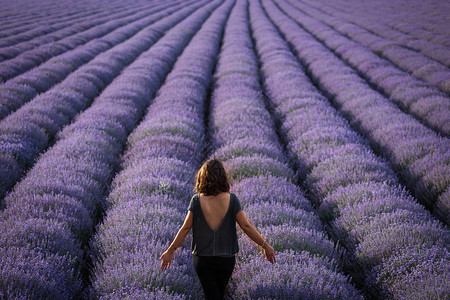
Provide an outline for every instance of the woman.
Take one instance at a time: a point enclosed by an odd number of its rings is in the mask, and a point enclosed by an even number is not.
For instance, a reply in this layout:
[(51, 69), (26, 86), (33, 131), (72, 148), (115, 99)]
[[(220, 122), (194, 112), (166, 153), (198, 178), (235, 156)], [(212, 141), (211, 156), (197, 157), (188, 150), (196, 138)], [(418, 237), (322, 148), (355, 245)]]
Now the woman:
[(239, 251), (236, 230), (236, 221), (241, 228), (254, 242), (263, 247), (266, 258), (271, 263), (275, 263), (275, 251), (248, 220), (242, 210), (238, 198), (231, 192), (227, 175), (222, 163), (216, 159), (210, 159), (203, 164), (196, 176), (196, 185), (194, 189), (196, 193), (191, 199), (184, 223), (178, 232), (174, 240), (167, 250), (160, 257), (162, 270), (166, 270), (170, 265), (173, 258), (173, 253), (184, 241), (191, 228), (193, 228), (193, 237), (191, 247), (194, 268), (205, 294), (206, 299), (223, 299), (226, 286), (231, 276), (235, 263), (235, 254)]

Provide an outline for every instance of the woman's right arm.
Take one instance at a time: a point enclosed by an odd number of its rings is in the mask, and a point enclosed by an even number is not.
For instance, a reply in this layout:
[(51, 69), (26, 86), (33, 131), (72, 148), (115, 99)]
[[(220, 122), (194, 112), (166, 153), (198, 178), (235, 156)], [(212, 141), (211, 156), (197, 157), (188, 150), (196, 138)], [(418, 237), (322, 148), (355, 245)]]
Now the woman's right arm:
[(185, 220), (182, 226), (179, 230), (175, 238), (169, 247), (161, 256), (159, 260), (163, 261), (162, 262), (161, 266), (161, 270), (166, 270), (170, 265), (173, 258), (173, 254), (178, 247), (182, 244), (193, 225), (193, 213), (192, 211), (188, 211), (187, 216), (186, 214)]
[(263, 247), (265, 254), (267, 260), (272, 263), (275, 263), (275, 256), (276, 254), (274, 250), (267, 242), (264, 238), (248, 220), (246, 216), (241, 209), (236, 215), (236, 220), (238, 223), (240, 227), (248, 237), (254, 241), (254, 242)]

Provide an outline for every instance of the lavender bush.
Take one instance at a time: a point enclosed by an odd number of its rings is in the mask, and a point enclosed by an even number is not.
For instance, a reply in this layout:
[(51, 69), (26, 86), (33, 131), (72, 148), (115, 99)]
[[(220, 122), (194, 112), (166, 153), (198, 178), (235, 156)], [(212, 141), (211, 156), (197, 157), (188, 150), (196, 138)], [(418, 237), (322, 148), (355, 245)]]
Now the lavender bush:
[(413, 50), (386, 39), (385, 39), (362, 28), (358, 28), (358, 35), (354, 34), (353, 30), (346, 29), (344, 32), (348, 34), (352, 34), (352, 38), (357, 42), (364, 46), (365, 46), (374, 51), (381, 56), (387, 59), (397, 66), (401, 69), (424, 81), (430, 85), (437, 87), (445, 93), (449, 93), (450, 74), (448, 70), (448, 49), (441, 49), (446, 52), (443, 53), (444, 61), (447, 60), (447, 64), (443, 64), (427, 57)]
[[(444, 203), (441, 196), (450, 183), (448, 174), (450, 170), (448, 163), (450, 154), (448, 144), (448, 139), (440, 136), (420, 123), (409, 115), (404, 114), (401, 110), (376, 91), (372, 90), (368, 84), (353, 70), (336, 57), (331, 51), (305, 31), (295, 22), (283, 13), (277, 15), (276, 23), (280, 25), (280, 29), (293, 46), (297, 54), (308, 67), (308, 72), (311, 72), (312, 78), (326, 95), (332, 98), (333, 102), (339, 105), (341, 110), (363, 134), (368, 136), (373, 147), (389, 159), (399, 173), (402, 179), (413, 193), (415, 197), (431, 210), (435, 210), (437, 200)], [(418, 167), (424, 161), (431, 161), (436, 157), (441, 157), (436, 163), (441, 171), (435, 178), (429, 170)], [(288, 8), (281, 0), (280, 5), (291, 15), (295, 17), (296, 11)], [(436, 215), (450, 215), (448, 206), (442, 213)], [(282, 11), (274, 4), (269, 2), (274, 11)], [(304, 39), (301, 44), (299, 38)], [(448, 218), (442, 221), (449, 222)]]
[[(298, 11), (297, 18), (302, 26), (339, 56), (341, 60), (346, 62), (355, 69), (370, 83), (380, 90), (402, 108), (444, 135), (449, 136), (450, 130), (450, 102), (448, 96), (444, 93), (433, 87), (431, 83), (427, 83), (415, 78), (416, 72), (404, 72), (398, 69), (396, 61), (385, 59), (382, 52), (379, 58), (377, 49), (370, 48), (373, 43), (368, 44), (356, 38), (364, 33), (365, 39), (371, 34), (359, 28), (353, 28), (344, 24), (340, 20), (339, 27), (346, 30), (333, 30), (332, 23), (328, 26), (320, 21), (329, 23), (331, 18), (327, 15), (317, 14), (316, 10), (311, 11), (308, 7), (298, 3), (285, 7), (294, 8), (301, 7), (301, 11)], [(440, 75), (445, 82), (450, 82), (450, 73), (441, 65), (444, 69)], [(402, 56), (412, 60), (411, 55), (403, 54)], [(355, 40), (351, 39), (355, 35)], [(450, 57), (449, 51), (447, 57)]]
[[(391, 2), (391, 8), (386, 9), (387, 6), (379, 6), (374, 10), (371, 3), (359, 3), (355, 1), (348, 1), (347, 5), (341, 5), (337, 6), (330, 2), (326, 3), (322, 2), (320, 7), (317, 7), (317, 2), (308, 1), (309, 5), (314, 6), (325, 13), (329, 15), (332, 22), (338, 22), (338, 20), (351, 26), (348, 21), (349, 21), (384, 38), (403, 45), (439, 62), (447, 66), (450, 64), (449, 50), (450, 42), (446, 34), (446, 24), (440, 20), (440, 15), (445, 16), (445, 4), (439, 1), (435, 1), (427, 6), (422, 6), (420, 2), (410, 2), (408, 6), (404, 6), (401, 1)], [(353, 11), (350, 13), (347, 7), (351, 7)], [(382, 20), (378, 19), (381, 15), (385, 16)], [(416, 22), (419, 15), (421, 22)], [(371, 14), (364, 14), (370, 10)]]
[[(288, 146), (298, 159), (306, 165), (304, 184), (313, 197), (322, 217), (330, 226), (329, 232), (350, 251), (348, 269), (352, 276), (371, 297), (392, 298), (407, 298), (414, 297), (414, 288), (397, 284), (415, 276), (414, 272), (422, 272), (423, 278), (440, 277), (443, 283), (426, 289), (422, 295), (426, 298), (440, 298), (447, 287), (445, 273), (439, 270), (449, 269), (448, 254), (445, 259), (437, 256), (431, 264), (439, 267), (436, 271), (419, 264), (417, 269), (407, 269), (391, 263), (388, 267), (387, 261), (398, 261), (402, 256), (401, 251), (418, 247), (425, 249), (439, 248), (445, 254), (449, 236), (448, 229), (435, 219), (405, 191), (398, 184), (398, 179), (387, 163), (372, 152), (363, 138), (354, 133), (348, 123), (330, 105), (327, 100), (313, 85), (300, 63), (295, 57), (275, 26), (267, 17), (271, 17), (284, 33), (293, 32), (294, 24), (284, 17), (279, 9), (269, 1), (263, 1), (265, 12), (262, 5), (251, 3), (251, 19), (258, 52), (261, 60), (265, 86), (279, 116), (288, 142)], [(396, 268), (396, 277), (394, 281), (384, 275), (389, 273), (389, 268)], [(297, 87), (290, 90), (285, 87)]]
[[(51, 59), (39, 65), (27, 72), (18, 70), (21, 59), (29, 63), (34, 61), (19, 57), (0, 64), (0, 74), (5, 77), (8, 72), (8, 63), (14, 66), (15, 74), (1, 80), (11, 79), (0, 85), (1, 104), (0, 119), (4, 118), (19, 108), (37, 95), (46, 91), (83, 65), (89, 62), (99, 54), (110, 49), (112, 51), (113, 46), (120, 47), (120, 44), (128, 40), (128, 44), (136, 44), (131, 37), (135, 34), (135, 40), (138, 32), (143, 35), (144, 29), (149, 30), (151, 24), (165, 16), (170, 15), (171, 12), (175, 12), (179, 7), (173, 5), (164, 11), (165, 5), (161, 6), (158, 6), (142, 13), (142, 18), (136, 20), (135, 14), (123, 20), (114, 20), (110, 25), (107, 32), (103, 32), (101, 28), (95, 27), (91, 29), (92, 33), (84, 38), (87, 43), (73, 50), (60, 55), (54, 54), (48, 57)], [(76, 36), (72, 38), (76, 41), (84, 40)], [(44, 48), (42, 52), (47, 53)], [(80, 46), (75, 44), (73, 47)], [(128, 23), (132, 20), (131, 24)]]
[(195, 276), (188, 247), (190, 237), (177, 253), (172, 268), (162, 273), (158, 258), (172, 240), (185, 215), (192, 189), (193, 176), (204, 160), (213, 156), (224, 161), (232, 183), (232, 191), (238, 195), (245, 213), (278, 252), (276, 265), (263, 260), (262, 251), (240, 232), (237, 265), (229, 286), (228, 297), (239, 299), (376, 299), (445, 299), (449, 290), (450, 157), (449, 138), (450, 42), (448, 35), (448, 4), (438, 0), (420, 1), (286, 0), (92, 1), (17, 0), (1, 2), (0, 26), (0, 299), (100, 299), (197, 299), (203, 294)]
[[(164, 289), (163, 297), (196, 298), (201, 297), (202, 292), (193, 270), (190, 251), (184, 247), (179, 251), (170, 270), (162, 272), (158, 260), (173, 238), (185, 215), (192, 190), (193, 176), (204, 158), (202, 152), (204, 146), (204, 106), (212, 71), (219, 48), (219, 41), (229, 12), (234, 3), (229, 0), (216, 9), (219, 3), (214, 2), (205, 6), (203, 10), (196, 15), (191, 15), (191, 22), (200, 26), (200, 21), (210, 15), (208, 19), (186, 47), (147, 111), (143, 120), (128, 138), (128, 146), (123, 159), (123, 170), (115, 177), (108, 199), (109, 207), (106, 218), (100, 226), (92, 242), (93, 247), (96, 251), (93, 275), (93, 293), (101, 298), (130, 297), (137, 295), (154, 295), (160, 293), (160, 289)], [(166, 149), (153, 147), (147, 148), (147, 143), (155, 143), (159, 138), (163, 144), (169, 139), (175, 145)], [(180, 26), (177, 30), (180, 34), (187, 32), (196, 32)], [(124, 243), (118, 236), (123, 237)]]
[[(90, 238), (93, 228), (105, 206), (104, 199), (115, 171), (128, 134), (137, 124), (154, 94), (173, 64), (192, 36), (183, 30), (196, 31), (207, 16), (212, 4), (193, 14), (171, 30), (149, 50), (145, 52), (130, 66), (97, 98), (92, 106), (82, 114), (78, 116), (76, 121), (62, 132), (60, 140), (42, 156), (28, 174), (5, 200), (7, 208), (0, 213), (0, 224), (8, 233), (0, 237), (2, 248), (8, 249), (13, 247), (23, 249), (23, 256), (17, 256), (16, 252), (6, 252), (1, 265), (3, 274), (0, 286), (3, 294), (13, 297), (19, 291), (25, 297), (71, 298), (78, 294), (82, 286), (81, 273), (86, 271), (83, 251)], [(123, 85), (128, 82), (128, 91), (135, 91), (127, 98), (123, 97), (116, 98), (115, 88)], [(58, 288), (54, 289), (53, 275), (56, 267), (61, 274), (61, 279), (70, 278), (65, 281), (58, 282)], [(181, 10), (178, 18), (192, 11), (195, 7)], [(132, 85), (129, 84), (140, 78), (151, 79), (152, 86), (149, 81), (139, 80)], [(173, 50), (165, 52), (160, 51), (169, 47)], [(137, 76), (136, 70), (141, 70), (141, 77)], [(15, 280), (19, 273), (21, 280)], [(115, 110), (108, 110), (113, 105)]]
[[(101, 14), (102, 9), (95, 7), (99, 4), (103, 4), (103, 9), (112, 12), (123, 8), (123, 4), (118, 1), (99, 1), (97, 4), (89, 2), (80, 3), (69, 5), (64, 2), (55, 3), (47, 2), (40, 2), (40, 5), (32, 5), (17, 1), (16, 2), (4, 3), (1, 16), (4, 20), (0, 26), (0, 36), (2, 39), (1, 47), (24, 41), (29, 40), (41, 35), (50, 33), (60, 28), (61, 24), (65, 24), (68, 22), (74, 21), (81, 17), (88, 16), (97, 16)], [(135, 4), (140, 6), (140, 3)]]
[[(247, 1), (238, 1), (229, 18), (215, 75), (214, 88), (210, 105), (209, 131), (211, 135), (211, 156), (222, 158), (232, 180), (232, 188), (242, 202), (245, 211), (250, 206), (249, 215), (250, 219), (255, 219), (259, 229), (279, 254), (276, 264), (269, 266), (256, 252), (255, 245), (240, 237), (241, 248), (230, 286), (230, 294), (237, 298), (255, 298), (272, 299), (308, 297), (313, 298), (358, 298), (359, 294), (344, 275), (338, 272), (337, 266), (341, 263), (342, 251), (325, 235), (321, 225), (310, 204), (295, 184), (297, 175), (290, 165), (275, 129), (275, 123), (265, 105), (259, 86), (258, 63), (256, 59), (249, 30), (248, 5)], [(282, 204), (287, 213), (278, 215), (280, 207), (275, 204)], [(316, 266), (312, 272), (307, 269)], [(327, 282), (322, 285), (318, 281)]]
[[(147, 11), (135, 13), (134, 15), (132, 10), (131, 15), (117, 20), (112, 20), (104, 24), (95, 27), (87, 31), (73, 36), (67, 37), (63, 40), (59, 41), (60, 47), (52, 47), (52, 44), (48, 45), (44, 45), (26, 52), (13, 59), (5, 61), (0, 63), (0, 74), (2, 74), (1, 80), (6, 81), (39, 65), (53, 57), (64, 53), (67, 51), (84, 44), (84, 48), (78, 49), (79, 55), (83, 53), (81, 49), (94, 51), (99, 48), (96, 53), (101, 53), (103, 47), (108, 47), (106, 44), (114, 36), (117, 40), (117, 33), (110, 33), (117, 29), (126, 36), (130, 36), (127, 32), (123, 32), (125, 25), (138, 19), (148, 16), (148, 13), (158, 12), (162, 8), (157, 6), (156, 10), (152, 8)], [(81, 55), (78, 59), (83, 60)], [(91, 41), (90, 44), (86, 42)]]
[(123, 11), (123, 7), (106, 6), (104, 11), (100, 12), (93, 9), (87, 10), (83, 13), (74, 14), (68, 18), (57, 18), (48, 20), (54, 24), (47, 26), (39, 26), (32, 28), (23, 34), (16, 34), (7, 38), (9, 39), (2, 39), (2, 43), (0, 45), (0, 61), (11, 59), (24, 52), (42, 45), (58, 41), (70, 35), (73, 35), (106, 22), (112, 18), (119, 18), (136, 12), (144, 7), (131, 7), (134, 11)]
[[(1, 181), (1, 190), (7, 192), (28, 168), (32, 166), (38, 155), (50, 145), (61, 128), (72, 120), (76, 114), (87, 108), (98, 94), (129, 64), (144, 51), (154, 44), (163, 33), (190, 13), (190, 8), (186, 7), (146, 28), (125, 42), (101, 54), (89, 63), (72, 73), (62, 82), (49, 91), (40, 95), (0, 122), (0, 139), (2, 147), (0, 154), (6, 160), (10, 160), (12, 155), (20, 168), (11, 168), (0, 171), (3, 178), (13, 178), (13, 180)], [(107, 91), (117, 97), (121, 95), (116, 91), (122, 87), (118, 84), (113, 92)], [(155, 16), (151, 16), (150, 20), (155, 21)], [(15, 173), (6, 173), (9, 171), (15, 171)]]

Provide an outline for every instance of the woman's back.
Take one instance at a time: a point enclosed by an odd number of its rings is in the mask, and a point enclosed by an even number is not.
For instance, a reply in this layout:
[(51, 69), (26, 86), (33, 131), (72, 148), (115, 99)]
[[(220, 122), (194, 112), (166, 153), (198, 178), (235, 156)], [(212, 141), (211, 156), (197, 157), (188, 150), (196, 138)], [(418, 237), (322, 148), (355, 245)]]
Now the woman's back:
[(188, 209), (193, 213), (193, 237), (191, 245), (192, 254), (203, 256), (233, 256), (239, 251), (238, 242), (236, 231), (236, 215), (241, 210), (241, 206), (237, 197), (233, 193), (227, 192), (222, 192), (216, 195), (211, 195), (205, 196), (205, 193), (198, 193), (192, 196)]
[(230, 207), (230, 193), (225, 192), (219, 194), (215, 196), (206, 196), (200, 193), (200, 202), (201, 210), (206, 221), (210, 228), (214, 231), (218, 229), (222, 223)]

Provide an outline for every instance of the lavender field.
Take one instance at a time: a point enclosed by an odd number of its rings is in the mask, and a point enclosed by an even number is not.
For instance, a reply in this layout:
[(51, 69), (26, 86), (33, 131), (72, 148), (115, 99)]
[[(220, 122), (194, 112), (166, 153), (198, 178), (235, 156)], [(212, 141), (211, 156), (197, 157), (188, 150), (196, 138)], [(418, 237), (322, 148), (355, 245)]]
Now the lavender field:
[(265, 261), (259, 248), (239, 231), (240, 250), (228, 292), (229, 299), (450, 299), (450, 2), (438, 0), (338, 0), (80, 0), (0, 1), (0, 299), (201, 299), (203, 294), (191, 262), (190, 237), (177, 252), (172, 267), (163, 272), (158, 261), (183, 222), (193, 190), (195, 173), (206, 159), (215, 157), (223, 160), (244, 211), (277, 252), (277, 264)]

